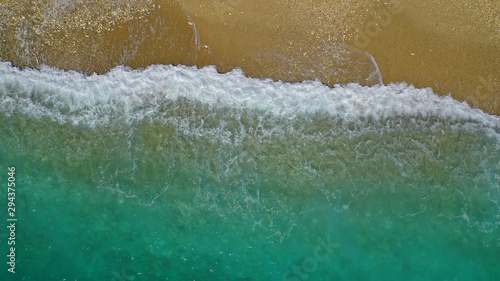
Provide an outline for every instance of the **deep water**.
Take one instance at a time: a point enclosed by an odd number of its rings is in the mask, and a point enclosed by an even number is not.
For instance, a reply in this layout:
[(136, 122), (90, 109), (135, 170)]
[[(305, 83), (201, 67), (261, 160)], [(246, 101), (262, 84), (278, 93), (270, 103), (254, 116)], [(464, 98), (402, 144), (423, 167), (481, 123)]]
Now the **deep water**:
[[(0, 66), (0, 170), (2, 185), (6, 187), (8, 167), (16, 167), (16, 259), (16, 274), (7, 273), (6, 254), (2, 254), (4, 267), (0, 280), (372, 280), (497, 280), (500, 272), (500, 119), (471, 108), (448, 97), (438, 97), (428, 89), (419, 89), (403, 84), (367, 87), (351, 84), (329, 88), (316, 81), (292, 84), (247, 78), (239, 71), (219, 75), (213, 68), (196, 69), (178, 66), (154, 66), (140, 71), (118, 68), (106, 75), (87, 76), (53, 69), (20, 70), (2, 62)], [(1, 188), (1, 216), (7, 226), (7, 189)], [(2, 227), (2, 253), (7, 253), (6, 228)]]

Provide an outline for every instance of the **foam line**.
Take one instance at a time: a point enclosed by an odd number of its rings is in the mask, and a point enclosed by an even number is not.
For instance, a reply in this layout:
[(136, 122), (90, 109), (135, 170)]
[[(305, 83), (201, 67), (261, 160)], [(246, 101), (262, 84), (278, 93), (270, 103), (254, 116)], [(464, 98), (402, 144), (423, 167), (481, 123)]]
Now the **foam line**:
[(36, 118), (47, 116), (62, 123), (69, 122), (80, 124), (104, 124), (117, 121), (134, 122), (149, 118), (154, 118), (159, 112), (163, 103), (184, 98), (212, 106), (220, 106), (238, 109), (247, 109), (259, 111), (278, 116), (286, 116), (292, 118), (297, 115), (321, 113), (346, 121), (354, 121), (368, 118), (378, 121), (404, 117), (413, 118), (430, 118), (450, 122), (473, 122), (498, 130), (500, 126), (500, 117), (487, 114), (478, 109), (473, 109), (464, 102), (459, 102), (448, 96), (438, 96), (429, 88), (419, 89), (405, 83), (385, 85), (363, 86), (358, 84), (338, 85), (332, 88), (315, 81), (296, 83), (275, 82), (268, 79), (247, 78), (240, 69), (224, 74), (219, 74), (213, 66), (200, 69), (194, 67), (163, 65), (154, 65), (142, 70), (134, 70), (119, 66), (106, 74), (86, 76), (78, 72), (61, 70), (45, 67), (39, 70), (29, 69), (21, 70), (4, 61), (0, 65), (0, 111), (6, 114), (22, 113), (31, 115)]

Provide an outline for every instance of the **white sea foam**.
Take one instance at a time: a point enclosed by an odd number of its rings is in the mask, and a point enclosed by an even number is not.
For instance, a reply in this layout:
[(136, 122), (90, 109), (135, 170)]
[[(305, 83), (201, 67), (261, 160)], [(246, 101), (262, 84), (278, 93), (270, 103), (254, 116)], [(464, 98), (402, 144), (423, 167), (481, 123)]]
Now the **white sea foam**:
[(473, 109), (464, 102), (459, 102), (448, 96), (438, 96), (429, 88), (419, 89), (403, 83), (368, 87), (357, 84), (337, 85), (332, 88), (315, 81), (296, 83), (275, 82), (269, 79), (255, 79), (246, 77), (240, 69), (224, 74), (218, 73), (214, 67), (197, 68), (184, 66), (154, 65), (142, 70), (133, 70), (122, 67), (118, 67), (104, 75), (93, 75), (89, 76), (73, 71), (64, 71), (46, 67), (40, 70), (28, 69), (22, 70), (12, 67), (10, 63), (2, 62), (0, 66), (0, 111), (9, 115), (16, 113), (28, 114), (36, 118), (49, 117), (59, 122), (95, 126), (117, 122), (133, 123), (145, 119), (154, 119), (159, 113), (163, 103), (184, 98), (207, 105), (261, 111), (273, 115), (292, 118), (297, 115), (321, 113), (346, 121), (354, 121), (365, 118), (379, 121), (403, 117), (408, 118), (435, 119), (450, 122), (474, 122), (498, 131), (500, 124), (500, 117), (487, 114), (478, 109)]
[[(175, 178), (180, 172), (195, 176), (193, 191), (196, 210), (180, 202), (182, 218), (188, 221), (195, 212), (212, 211), (223, 217), (235, 214), (256, 218), (253, 227), (264, 237), (281, 241), (293, 229), (297, 215), (290, 215), (289, 208), (300, 209), (281, 197), (282, 191), (265, 193), (274, 184), (259, 182), (259, 178), (278, 178), (277, 183), (289, 182), (291, 192), (318, 190), (340, 212), (347, 212), (358, 198), (376, 195), (370, 193), (380, 182), (381, 188), (403, 189), (394, 185), (405, 185), (424, 201), (433, 196), (442, 196), (466, 206), (458, 212), (445, 209), (440, 216), (461, 220), (483, 232), (491, 233), (498, 228), (498, 193), (500, 134), (500, 117), (486, 114), (454, 99), (435, 95), (431, 89), (419, 89), (403, 84), (382, 85), (366, 87), (357, 84), (339, 85), (332, 88), (314, 81), (293, 84), (245, 77), (239, 69), (222, 75), (212, 67), (200, 69), (192, 67), (156, 65), (143, 70), (133, 70), (119, 67), (104, 75), (86, 76), (80, 73), (49, 68), (20, 70), (7, 63), (0, 63), (0, 115), (26, 115), (35, 118), (49, 118), (62, 124), (67, 123), (95, 127), (103, 125), (130, 125), (143, 120), (161, 120), (176, 130), (167, 137), (153, 131), (134, 132), (135, 126), (111, 127), (109, 137), (89, 133), (76, 140), (82, 147), (67, 149), (63, 161), (70, 168), (81, 169), (78, 160), (93, 161), (95, 185), (116, 192), (122, 196), (138, 199), (142, 204), (150, 206), (163, 194), (176, 188)], [(402, 216), (416, 216), (424, 212), (432, 212), (419, 204), (400, 207)], [(43, 148), (43, 156), (54, 154), (60, 145), (37, 144)], [(485, 207), (480, 218), (466, 211), (477, 204)], [(444, 132), (436, 129), (473, 128), (467, 133)], [(19, 144), (22, 129), (18, 126), (10, 131)], [(65, 145), (65, 137), (53, 139), (48, 129), (49, 141)], [(332, 127), (342, 122), (339, 135)], [(446, 192), (433, 192), (442, 185), (446, 186)], [(26, 126), (27, 132), (44, 120)], [(296, 184), (306, 186), (296, 191), (291, 187)], [(115, 149), (118, 142), (129, 149)], [(201, 183), (201, 177), (214, 180)], [(305, 197), (304, 193), (296, 193), (297, 198)], [(267, 210), (264, 219), (259, 210)], [(26, 134), (27, 140), (36, 134)], [(279, 221), (288, 215), (292, 219)], [(291, 179), (278, 180), (285, 175)], [(244, 122), (244, 116), (252, 121)], [(318, 115), (320, 122), (313, 121)]]

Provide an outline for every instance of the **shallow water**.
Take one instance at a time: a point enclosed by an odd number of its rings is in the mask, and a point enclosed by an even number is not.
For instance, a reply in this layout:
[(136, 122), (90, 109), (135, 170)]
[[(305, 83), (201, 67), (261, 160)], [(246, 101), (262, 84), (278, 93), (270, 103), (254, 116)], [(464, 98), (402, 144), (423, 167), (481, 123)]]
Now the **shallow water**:
[(16, 201), (18, 224), (16, 232), (17, 266), (15, 275), (2, 270), (2, 280), (494, 280), (500, 273), (497, 261), (500, 257), (500, 119), (447, 97), (438, 97), (429, 89), (419, 89), (403, 84), (367, 87), (351, 84), (330, 88), (318, 82), (286, 83), (247, 78), (239, 70), (220, 75), (214, 68), (196, 68), (155, 65), (143, 70), (117, 68), (105, 75), (90, 76), (48, 68), (40, 70), (20, 70), (2, 62), (0, 66), (0, 146), (2, 181), (7, 182), (7, 166), (15, 166), (18, 185)]

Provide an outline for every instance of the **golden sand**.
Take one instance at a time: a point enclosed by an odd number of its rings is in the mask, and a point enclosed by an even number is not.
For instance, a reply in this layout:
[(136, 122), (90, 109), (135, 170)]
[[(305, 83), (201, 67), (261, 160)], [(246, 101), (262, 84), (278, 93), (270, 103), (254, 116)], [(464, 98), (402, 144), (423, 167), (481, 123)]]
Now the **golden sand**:
[(499, 0), (455, 1), (449, 4), (442, 1), (378, 0), (300, 1), (186, 0), (182, 1), (164, 0), (117, 1), (91, 0), (47, 0), (37, 1), (3, 0), (0, 4), (0, 58), (21, 66), (37, 67), (42, 64), (92, 73), (105, 73), (119, 64), (137, 68), (157, 63), (195, 65), (199, 66), (216, 65), (219, 71), (224, 72), (239, 67), (249, 76), (288, 81), (299, 81), (307, 79), (318, 79), (329, 85), (357, 81), (363, 84), (377, 83), (377, 78), (369, 75), (376, 69), (367, 52), (373, 56), (379, 67), (385, 83), (405, 81), (418, 87), (432, 87), (437, 94), (450, 94), (456, 99), (465, 101), (488, 112), (499, 115), (500, 39)]
[[(373, 55), (377, 62), (384, 79), (384, 83), (405, 81), (419, 87), (431, 87), (436, 93), (445, 95), (450, 94), (455, 99), (468, 102), (471, 106), (480, 108), (487, 112), (500, 115), (500, 1), (420, 1), (401, 1), (398, 13), (389, 12), (386, 5), (381, 4), (374, 7), (366, 18), (365, 23), (359, 26), (350, 42), (356, 45), (355, 37), (360, 38), (365, 31), (369, 22), (380, 21), (379, 32), (373, 27), (367, 44), (361, 48)], [(389, 23), (384, 23), (387, 19), (386, 14), (390, 14)]]

